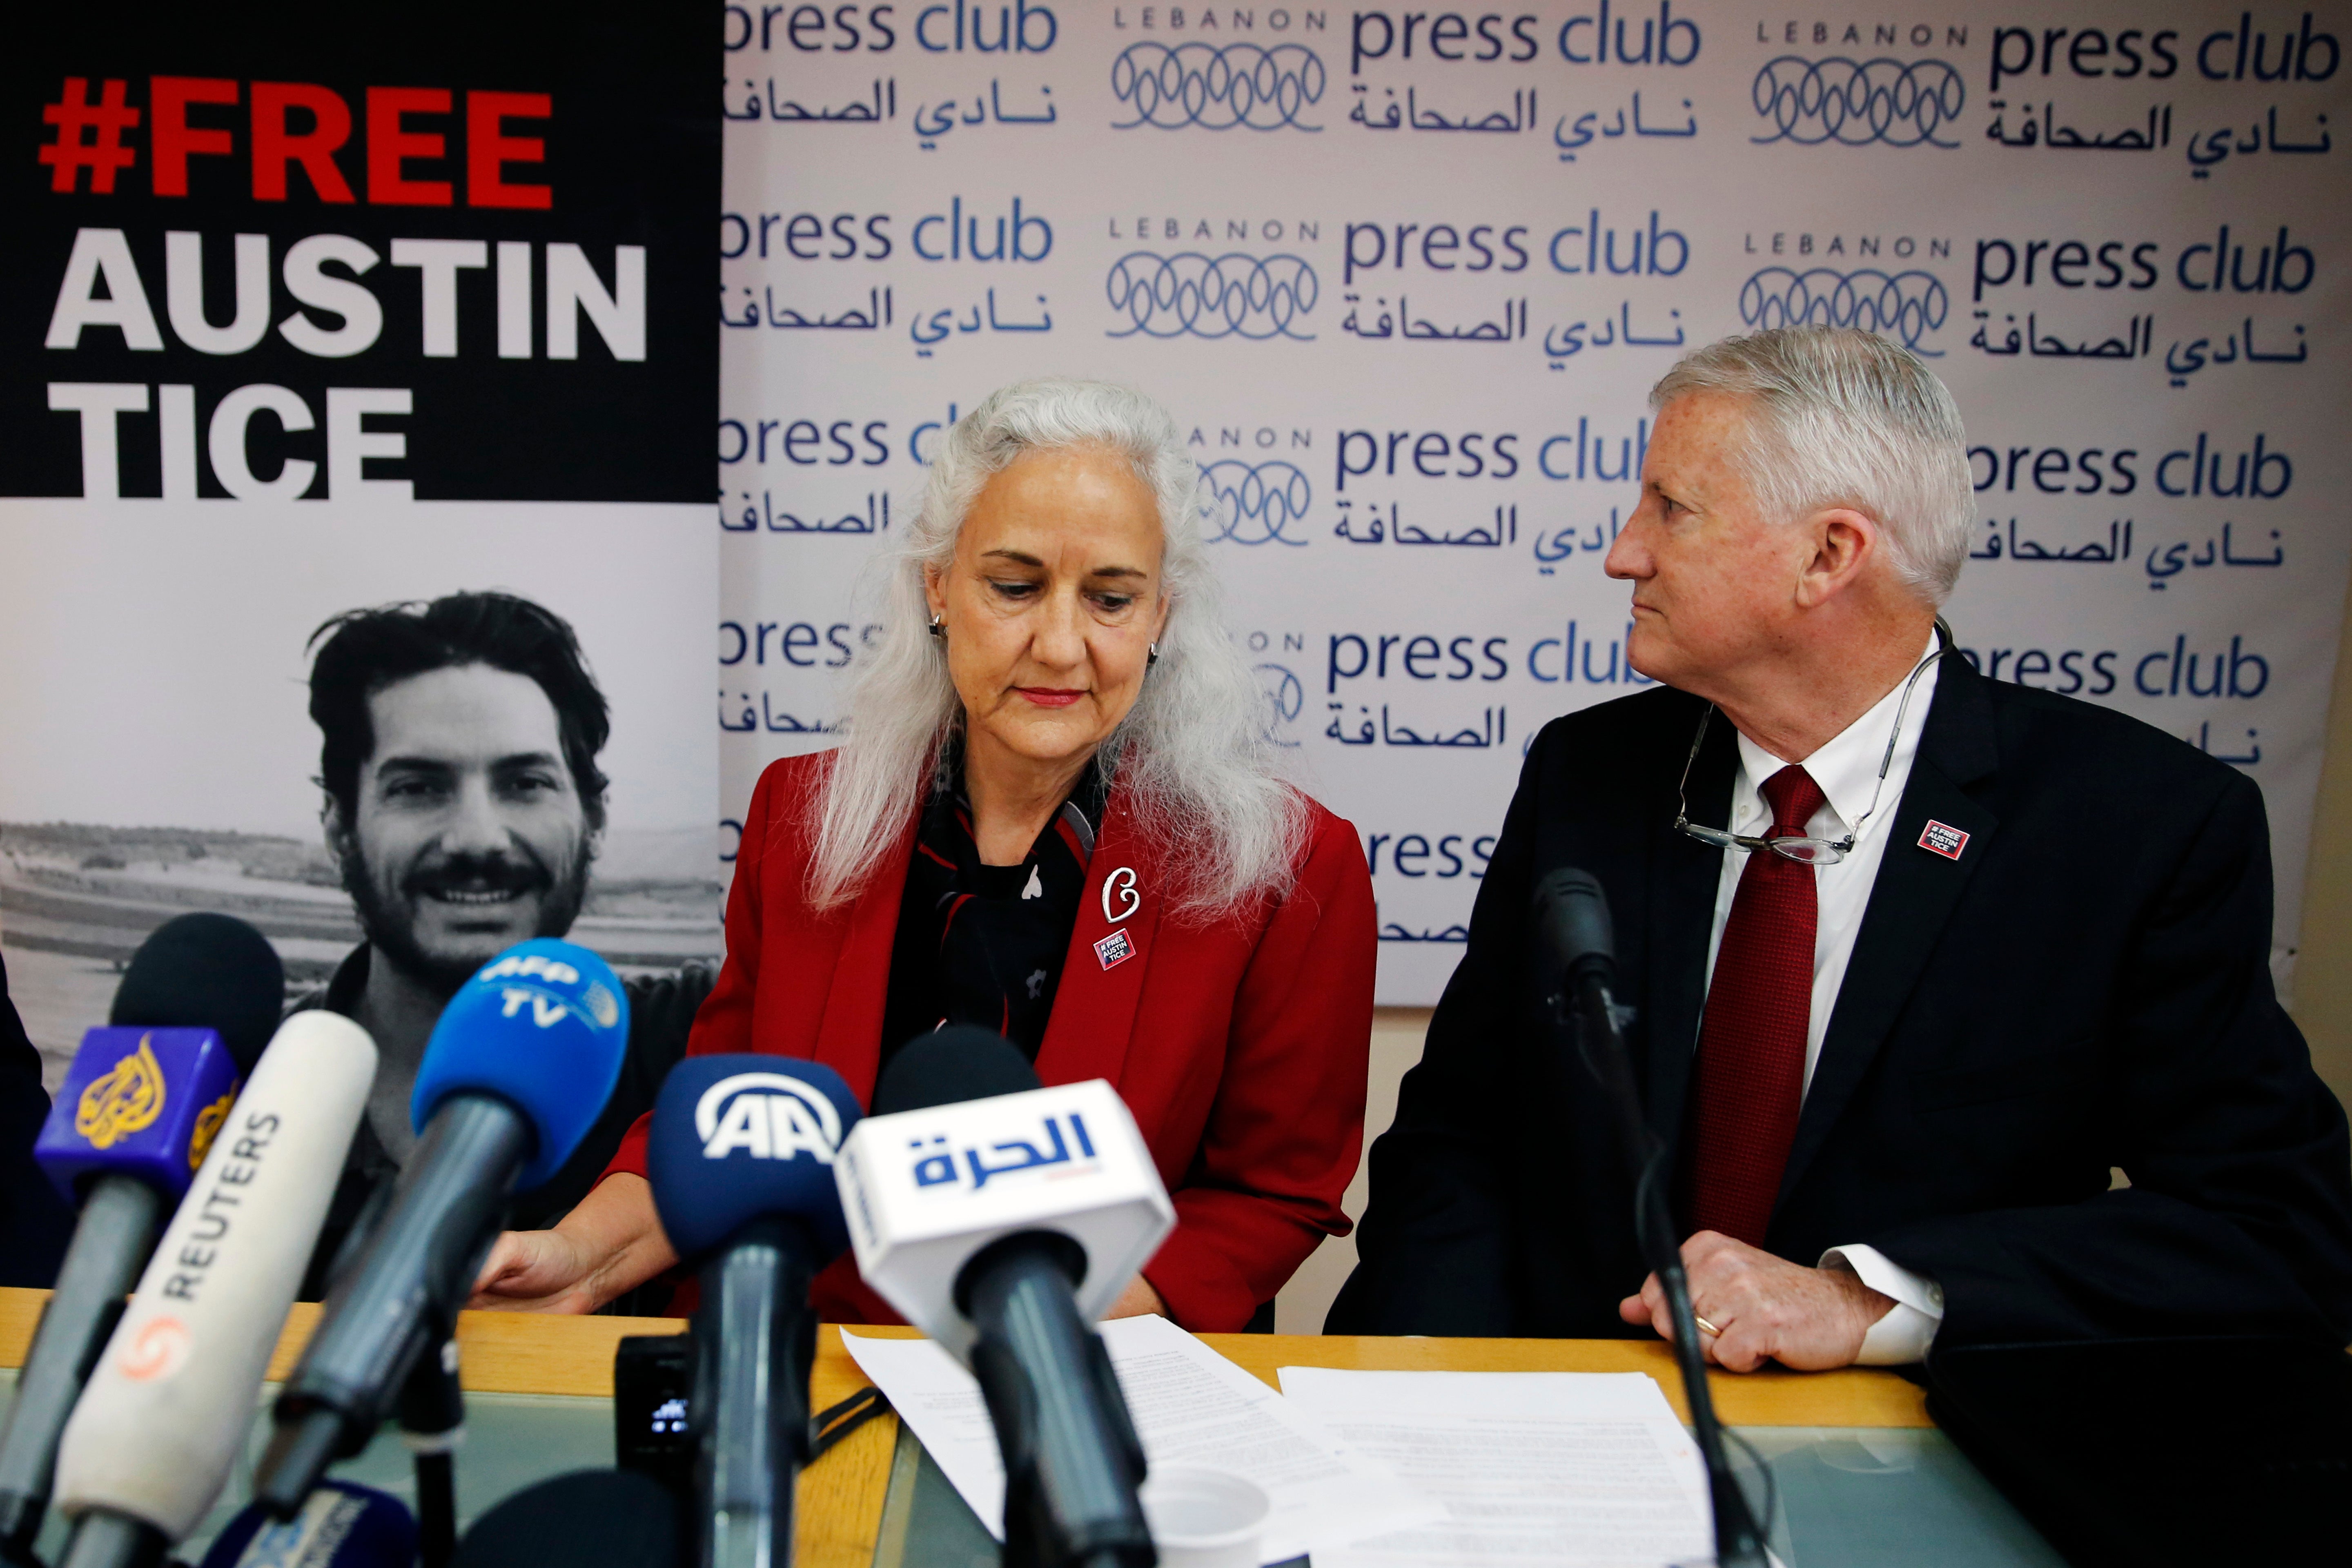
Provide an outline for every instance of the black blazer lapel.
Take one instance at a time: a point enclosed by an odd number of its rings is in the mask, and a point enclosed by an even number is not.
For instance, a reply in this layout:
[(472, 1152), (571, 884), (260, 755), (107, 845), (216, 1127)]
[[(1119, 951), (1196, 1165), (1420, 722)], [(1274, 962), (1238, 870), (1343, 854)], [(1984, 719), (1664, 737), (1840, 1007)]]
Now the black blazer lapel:
[[(1705, 1003), (1707, 952), (1724, 852), (1675, 830), (1673, 783), (1681, 773), (1681, 752), (1677, 750), (1653, 832), (1652, 893), (1649, 907), (1649, 1015), (1644, 1030), (1646, 1104), (1652, 1129), (1671, 1150), (1677, 1143)], [(1690, 821), (1720, 827), (1729, 820), (1731, 789), (1738, 764), (1737, 733), (1728, 721), (1717, 712), (1710, 716), (1706, 742), (1692, 768), (1686, 795)]]
[[(1905, 1005), (1967, 885), (1985, 858), (1999, 818), (1967, 791), (1998, 766), (1990, 701), (1982, 678), (1956, 655), (1942, 662), (1931, 708), (1803, 1105), (1778, 1197), (1784, 1204), (1850, 1100)], [(1922, 842), (1930, 821), (1967, 836), (1956, 857), (1926, 847)]]

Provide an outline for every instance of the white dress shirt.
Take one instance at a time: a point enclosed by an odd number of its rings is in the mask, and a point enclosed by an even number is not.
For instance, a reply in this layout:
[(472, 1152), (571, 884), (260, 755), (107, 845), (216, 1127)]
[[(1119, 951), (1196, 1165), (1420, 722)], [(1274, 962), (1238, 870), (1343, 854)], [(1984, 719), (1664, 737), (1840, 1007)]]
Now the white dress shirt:
[[(1866, 712), (1801, 763), (1826, 798), (1807, 826), (1810, 835), (1836, 841), (1852, 832), (1855, 846), (1839, 864), (1816, 868), (1817, 931), (1803, 1081), (1808, 1090), (1933, 699), (1939, 666), (1931, 664), (1920, 676), (1906, 707), (1901, 681)], [(1896, 1305), (1868, 1331), (1858, 1359), (1861, 1364), (1900, 1364), (1922, 1359), (1943, 1316), (1942, 1292), (1933, 1280), (1902, 1268), (1868, 1246), (1850, 1244), (1825, 1251), (1820, 1264), (1847, 1267), (1868, 1287), (1894, 1298)], [(1730, 831), (1758, 837), (1769, 832), (1771, 814), (1759, 785), (1788, 764), (1744, 734), (1738, 734), (1739, 763), (1732, 786)], [(1710, 932), (1708, 964), (1709, 982), (1748, 850), (1725, 850)], [(1901, 710), (1901, 723), (1881, 788), (1878, 770)]]

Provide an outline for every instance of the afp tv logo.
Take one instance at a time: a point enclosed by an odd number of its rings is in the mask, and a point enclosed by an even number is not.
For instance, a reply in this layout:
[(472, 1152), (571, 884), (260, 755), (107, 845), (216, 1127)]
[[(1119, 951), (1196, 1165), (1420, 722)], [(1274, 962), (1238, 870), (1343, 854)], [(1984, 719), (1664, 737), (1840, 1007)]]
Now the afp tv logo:
[(706, 1160), (724, 1160), (740, 1153), (756, 1160), (791, 1161), (804, 1154), (820, 1164), (833, 1165), (844, 1132), (839, 1110), (819, 1089), (796, 1078), (775, 1072), (747, 1072), (722, 1079), (705, 1090), (696, 1104), (695, 1123)]

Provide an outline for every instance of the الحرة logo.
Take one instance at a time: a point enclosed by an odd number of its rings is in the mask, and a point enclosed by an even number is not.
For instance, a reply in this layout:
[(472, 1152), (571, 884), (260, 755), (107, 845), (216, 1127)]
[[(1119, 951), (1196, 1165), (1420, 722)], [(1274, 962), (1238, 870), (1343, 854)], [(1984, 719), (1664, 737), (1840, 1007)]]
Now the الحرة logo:
[(137, 1049), (88, 1086), (78, 1103), (74, 1130), (98, 1150), (107, 1150), (119, 1142), (154, 1124), (164, 1108), (166, 1094), (164, 1074), (152, 1049), (152, 1036), (142, 1035)]
[(695, 1122), (706, 1159), (722, 1159), (740, 1151), (758, 1159), (791, 1160), (804, 1152), (820, 1163), (832, 1164), (842, 1135), (839, 1112), (824, 1094), (800, 1079), (781, 1073), (751, 1072), (725, 1078), (704, 1091), (696, 1107)]
[(189, 1168), (193, 1171), (199, 1167), (226, 1121), (238, 1092), (238, 1086), (234, 1084), (222, 1097), (200, 1110), (194, 1121), (188, 1158)]
[(192, 1337), (186, 1326), (177, 1318), (157, 1317), (145, 1324), (128, 1341), (116, 1364), (121, 1374), (133, 1382), (147, 1383), (171, 1376), (186, 1362)]

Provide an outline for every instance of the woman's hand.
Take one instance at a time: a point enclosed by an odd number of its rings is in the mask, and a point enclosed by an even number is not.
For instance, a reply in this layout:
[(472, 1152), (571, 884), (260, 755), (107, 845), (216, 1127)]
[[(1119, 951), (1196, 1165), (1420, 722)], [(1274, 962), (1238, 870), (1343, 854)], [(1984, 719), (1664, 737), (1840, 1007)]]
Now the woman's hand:
[(594, 1265), (583, 1248), (560, 1229), (502, 1233), (494, 1244), (467, 1304), (470, 1309), (586, 1314), (600, 1305), (589, 1285)]
[(1106, 1315), (1108, 1319), (1146, 1315), (1169, 1316), (1166, 1303), (1153, 1286), (1139, 1274), (1130, 1280)]
[(633, 1174), (620, 1173), (606, 1178), (552, 1230), (503, 1233), (492, 1247), (467, 1305), (471, 1309), (584, 1314), (674, 1266), (678, 1259), (658, 1223), (647, 1181)]

